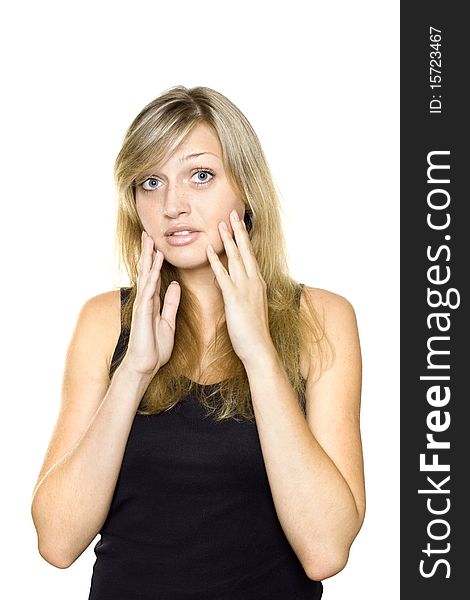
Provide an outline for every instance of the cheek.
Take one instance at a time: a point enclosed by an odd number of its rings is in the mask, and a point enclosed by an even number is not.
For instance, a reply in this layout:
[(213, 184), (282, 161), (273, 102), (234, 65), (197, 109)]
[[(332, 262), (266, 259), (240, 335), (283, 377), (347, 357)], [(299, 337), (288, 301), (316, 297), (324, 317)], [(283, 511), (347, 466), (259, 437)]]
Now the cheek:
[(137, 214), (141, 221), (143, 221), (144, 218), (145, 220), (145, 210), (144, 210), (142, 202), (137, 199), (135, 203), (135, 207)]
[(136, 201), (136, 211), (139, 218), (142, 224), (145, 228), (150, 227), (155, 220), (155, 211), (153, 210), (148, 202)]

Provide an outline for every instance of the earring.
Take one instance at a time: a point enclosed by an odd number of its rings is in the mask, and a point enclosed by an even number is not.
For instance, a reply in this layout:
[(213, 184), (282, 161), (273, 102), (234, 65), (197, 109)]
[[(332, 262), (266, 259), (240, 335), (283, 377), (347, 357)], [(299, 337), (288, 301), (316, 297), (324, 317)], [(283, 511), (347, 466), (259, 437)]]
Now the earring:
[(252, 229), (253, 225), (253, 214), (251, 210), (246, 210), (244, 216), (244, 220), (246, 227), (248, 233), (250, 233)]

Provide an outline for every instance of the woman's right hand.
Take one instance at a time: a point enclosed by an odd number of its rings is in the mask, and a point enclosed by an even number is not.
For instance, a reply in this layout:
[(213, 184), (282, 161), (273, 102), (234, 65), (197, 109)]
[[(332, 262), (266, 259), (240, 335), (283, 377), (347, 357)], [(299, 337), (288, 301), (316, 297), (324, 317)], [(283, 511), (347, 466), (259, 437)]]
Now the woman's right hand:
[(161, 251), (155, 252), (153, 239), (143, 230), (141, 253), (138, 265), (137, 291), (132, 313), (132, 321), (127, 352), (124, 360), (127, 366), (140, 374), (153, 376), (169, 360), (173, 350), (176, 321), (176, 315), (181, 295), (181, 290), (178, 283), (172, 282), (168, 287), (164, 298), (163, 309), (160, 315), (160, 293), (161, 281), (160, 272), (164, 257)]

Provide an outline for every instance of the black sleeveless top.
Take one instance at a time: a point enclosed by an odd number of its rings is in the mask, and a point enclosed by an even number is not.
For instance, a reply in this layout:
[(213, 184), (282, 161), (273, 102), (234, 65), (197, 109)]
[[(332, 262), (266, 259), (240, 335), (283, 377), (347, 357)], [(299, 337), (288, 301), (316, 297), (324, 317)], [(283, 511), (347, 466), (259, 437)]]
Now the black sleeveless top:
[[(197, 399), (191, 393), (170, 410), (154, 415), (136, 415), (129, 436), (121, 468), (107, 518), (100, 532), (101, 537), (94, 547), (96, 557), (88, 600), (319, 600), (322, 595), (322, 584), (309, 579), (286, 537), (277, 517), (263, 460), (256, 423), (231, 419), (218, 422), (211, 418)], [(125, 354), (129, 333), (122, 328), (110, 369), (111, 374)], [(121, 288), (121, 302), (126, 299), (130, 288)]]

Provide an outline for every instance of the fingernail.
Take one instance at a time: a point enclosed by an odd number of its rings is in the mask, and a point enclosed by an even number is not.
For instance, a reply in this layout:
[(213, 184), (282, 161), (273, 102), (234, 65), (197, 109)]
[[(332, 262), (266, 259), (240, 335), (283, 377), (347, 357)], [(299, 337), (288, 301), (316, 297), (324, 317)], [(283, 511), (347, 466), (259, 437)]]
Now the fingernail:
[(234, 221), (238, 221), (240, 220), (237, 212), (235, 211), (237, 210), (232, 210), (232, 211), (230, 215)]
[(228, 231), (228, 228), (225, 222), (221, 222), (220, 224), (221, 228), (225, 230), (226, 231)]

